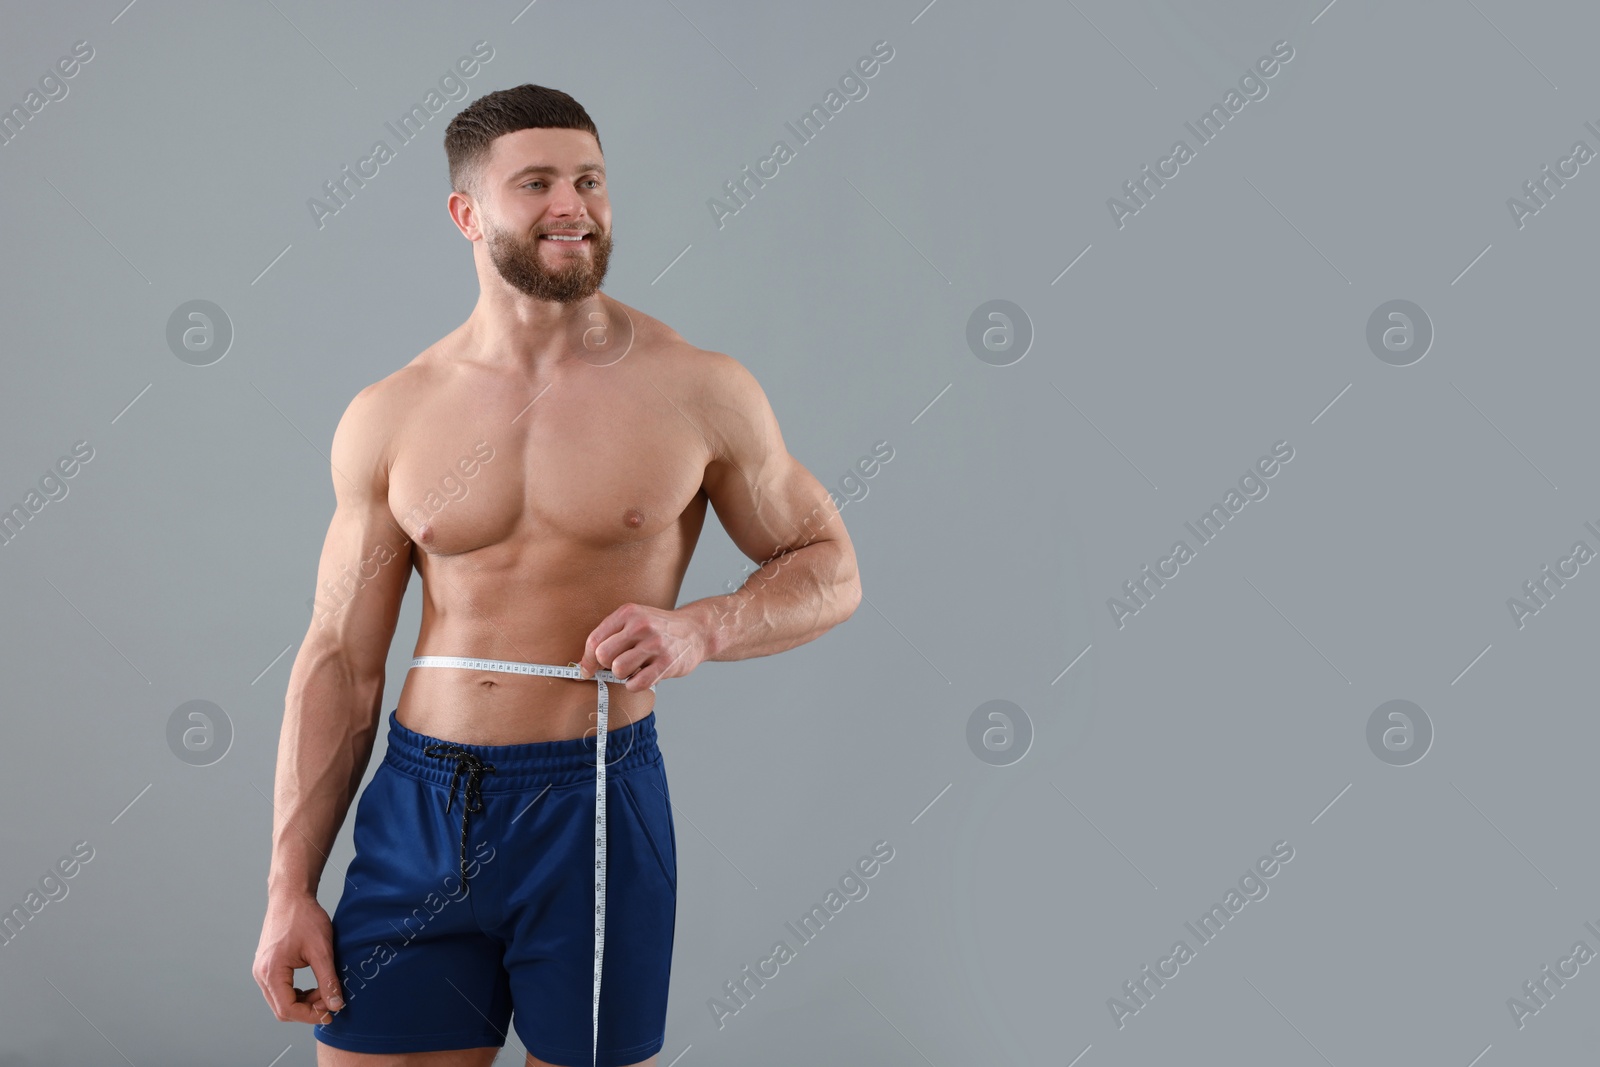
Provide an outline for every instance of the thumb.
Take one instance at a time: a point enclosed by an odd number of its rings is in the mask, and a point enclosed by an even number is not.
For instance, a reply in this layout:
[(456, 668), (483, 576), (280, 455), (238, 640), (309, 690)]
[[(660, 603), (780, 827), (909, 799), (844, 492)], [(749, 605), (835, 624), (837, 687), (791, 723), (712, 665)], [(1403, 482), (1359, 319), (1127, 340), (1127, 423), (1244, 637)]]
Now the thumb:
[(337, 981), (330, 942), (320, 937), (307, 953), (308, 962), (316, 979), (319, 993), (329, 1008), (336, 1011), (343, 1008), (344, 1004)]
[(586, 679), (592, 678), (601, 667), (592, 644), (586, 644), (585, 650), (580, 660), (576, 664), (581, 678)]

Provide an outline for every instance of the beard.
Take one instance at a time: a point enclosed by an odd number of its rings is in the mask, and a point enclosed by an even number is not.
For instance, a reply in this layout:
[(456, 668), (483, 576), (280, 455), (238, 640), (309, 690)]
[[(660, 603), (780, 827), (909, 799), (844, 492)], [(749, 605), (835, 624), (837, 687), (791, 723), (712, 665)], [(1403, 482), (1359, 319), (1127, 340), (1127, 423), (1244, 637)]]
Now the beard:
[(551, 269), (542, 262), (541, 236), (522, 237), (508, 230), (485, 227), (492, 262), (504, 281), (533, 298), (562, 303), (575, 303), (591, 297), (600, 287), (606, 274), (613, 243), (611, 234), (591, 230), (587, 251), (561, 252), (561, 264)]

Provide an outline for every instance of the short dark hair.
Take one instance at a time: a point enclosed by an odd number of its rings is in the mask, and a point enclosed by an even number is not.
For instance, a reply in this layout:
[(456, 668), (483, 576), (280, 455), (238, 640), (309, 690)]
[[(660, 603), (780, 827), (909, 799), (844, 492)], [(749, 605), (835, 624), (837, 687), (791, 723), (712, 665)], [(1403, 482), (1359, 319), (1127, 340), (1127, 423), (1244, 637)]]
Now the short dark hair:
[(482, 170), (493, 141), (501, 135), (529, 128), (563, 128), (587, 131), (600, 143), (596, 126), (581, 104), (566, 92), (530, 83), (491, 92), (474, 101), (452, 118), (445, 132), (444, 142), (452, 190), (476, 197), (480, 195)]

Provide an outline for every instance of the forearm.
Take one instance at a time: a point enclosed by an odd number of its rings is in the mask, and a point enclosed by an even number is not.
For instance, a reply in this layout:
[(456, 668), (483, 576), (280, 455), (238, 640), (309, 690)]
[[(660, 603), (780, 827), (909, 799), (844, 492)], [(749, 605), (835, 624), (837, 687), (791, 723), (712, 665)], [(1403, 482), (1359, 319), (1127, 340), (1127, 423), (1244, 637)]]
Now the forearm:
[(706, 642), (708, 660), (735, 660), (775, 654), (813, 640), (851, 616), (860, 600), (859, 577), (853, 553), (837, 540), (817, 541), (777, 556), (752, 573), (741, 588), (732, 593), (691, 602), (679, 609), (696, 620)]
[(268, 879), (269, 893), (315, 893), (330, 850), (367, 767), (376, 733), (384, 679), (382, 673), (363, 678), (336, 651), (312, 641), (304, 648), (292, 671), (280, 739), (275, 786), (271, 866)]

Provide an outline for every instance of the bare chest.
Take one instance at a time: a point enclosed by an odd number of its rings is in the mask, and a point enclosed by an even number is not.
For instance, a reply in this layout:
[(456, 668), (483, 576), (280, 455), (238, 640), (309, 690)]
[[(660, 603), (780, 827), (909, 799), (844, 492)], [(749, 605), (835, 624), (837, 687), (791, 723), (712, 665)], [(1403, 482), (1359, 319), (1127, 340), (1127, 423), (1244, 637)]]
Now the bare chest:
[(421, 550), (436, 556), (462, 554), (495, 545), (564, 545), (593, 551), (649, 540), (675, 525), (699, 493), (708, 457), (706, 445), (672, 400), (647, 382), (629, 382), (622, 388), (603, 388), (608, 383), (558, 380), (542, 390), (503, 385), (432, 395), (416, 404), (396, 442), (389, 483), (389, 506), (395, 518)]

